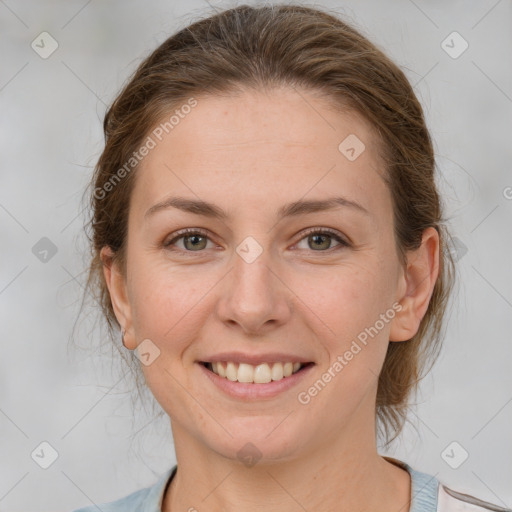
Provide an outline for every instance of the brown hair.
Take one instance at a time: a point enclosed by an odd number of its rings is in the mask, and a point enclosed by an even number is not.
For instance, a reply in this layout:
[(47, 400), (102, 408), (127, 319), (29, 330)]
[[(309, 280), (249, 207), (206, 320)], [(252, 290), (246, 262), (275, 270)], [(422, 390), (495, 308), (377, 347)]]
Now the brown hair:
[[(455, 267), (450, 251), (445, 250), (449, 234), (442, 218), (442, 207), (434, 179), (435, 161), (431, 138), (424, 119), (422, 108), (403, 72), (379, 49), (351, 26), (325, 11), (298, 5), (286, 5), (255, 7), (243, 5), (195, 22), (167, 39), (143, 61), (107, 112), (104, 121), (105, 147), (95, 169), (89, 197), (92, 210), (89, 224), (92, 255), (86, 290), (97, 297), (115, 343), (121, 354), (126, 351), (120, 346), (118, 326), (104, 278), (99, 253), (103, 246), (110, 246), (124, 271), (128, 212), (136, 171), (119, 173), (162, 117), (193, 96), (231, 94), (248, 87), (257, 89), (279, 86), (300, 87), (323, 95), (341, 108), (353, 109), (371, 123), (381, 142), (380, 152), (385, 166), (385, 177), (393, 200), (396, 246), (401, 262), (405, 264), (406, 251), (420, 246), (424, 229), (433, 226), (439, 233), (441, 245), (439, 275), (427, 310), (416, 335), (408, 342), (390, 343), (378, 383), (376, 416), (379, 434), (384, 434), (387, 445), (401, 432), (407, 417), (409, 395), (417, 386), (428, 361), (435, 362), (441, 345), (445, 314), (455, 275)], [(139, 364), (133, 366), (138, 387), (142, 381)]]

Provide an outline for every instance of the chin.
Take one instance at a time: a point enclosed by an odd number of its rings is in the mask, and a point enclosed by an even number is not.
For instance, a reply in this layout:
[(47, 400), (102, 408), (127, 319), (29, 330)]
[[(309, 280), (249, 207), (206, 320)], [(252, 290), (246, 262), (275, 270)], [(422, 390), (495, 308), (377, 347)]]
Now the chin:
[[(292, 424), (291, 418), (286, 419), (273, 417), (266, 417), (260, 418), (248, 417), (239, 419), (231, 425), (225, 423), (225, 427), (233, 436), (225, 435), (221, 438), (205, 440), (206, 444), (214, 451), (226, 458), (232, 460), (237, 460), (247, 467), (251, 467), (256, 464), (260, 465), (290, 461), (296, 458), (299, 446), (311, 444), (304, 437), (305, 433), (303, 429), (298, 428), (295, 433), (291, 430)], [(287, 420), (291, 423), (286, 425)]]

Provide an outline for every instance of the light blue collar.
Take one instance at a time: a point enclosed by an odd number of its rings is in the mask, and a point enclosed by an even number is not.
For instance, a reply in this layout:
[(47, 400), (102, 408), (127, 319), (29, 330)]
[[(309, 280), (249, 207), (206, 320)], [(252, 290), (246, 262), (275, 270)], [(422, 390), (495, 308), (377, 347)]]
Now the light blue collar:
[[(398, 465), (409, 472), (411, 479), (411, 506), (409, 510), (403, 512), (435, 512), (437, 509), (437, 502), (439, 481), (434, 476), (415, 470), (406, 463), (397, 459), (389, 457), (383, 457), (387, 460)], [(142, 512), (161, 512), (163, 499), (166, 490), (177, 470), (177, 464), (162, 475), (158, 482), (151, 487), (144, 501), (144, 507)]]

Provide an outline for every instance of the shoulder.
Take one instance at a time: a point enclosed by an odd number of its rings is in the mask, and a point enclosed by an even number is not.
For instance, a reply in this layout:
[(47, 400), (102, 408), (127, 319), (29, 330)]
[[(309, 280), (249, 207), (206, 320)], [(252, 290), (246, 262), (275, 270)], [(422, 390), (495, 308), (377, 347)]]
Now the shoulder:
[(440, 482), (436, 477), (413, 468), (403, 461), (387, 456), (383, 456), (387, 461), (399, 466), (408, 471), (411, 477), (411, 505), (408, 512), (512, 512), (511, 508), (504, 508), (495, 504), (482, 500), (471, 495), (454, 490)]
[(456, 491), (440, 483), (438, 491), (438, 501), (437, 512), (486, 512), (490, 511), (499, 512), (512, 512), (512, 509), (502, 507), (467, 494)]

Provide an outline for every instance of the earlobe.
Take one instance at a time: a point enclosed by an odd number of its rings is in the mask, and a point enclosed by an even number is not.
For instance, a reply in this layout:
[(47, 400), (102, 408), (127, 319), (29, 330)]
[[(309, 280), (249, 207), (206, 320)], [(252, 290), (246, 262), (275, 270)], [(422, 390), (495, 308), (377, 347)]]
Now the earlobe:
[(400, 291), (397, 301), (401, 304), (402, 308), (395, 316), (391, 325), (390, 336), (390, 341), (406, 341), (411, 339), (418, 331), (421, 322), (427, 310), (439, 272), (439, 234), (435, 228), (431, 227), (424, 230), (421, 247), (407, 254), (407, 266), (400, 278), (401, 282), (399, 287)]
[(108, 288), (113, 309), (118, 322), (124, 332), (122, 339), (125, 347), (131, 350), (136, 348), (133, 336), (131, 307), (128, 298), (125, 278), (113, 258), (114, 254), (110, 247), (106, 246), (100, 250), (100, 257), (103, 264), (103, 271), (106, 283)]

